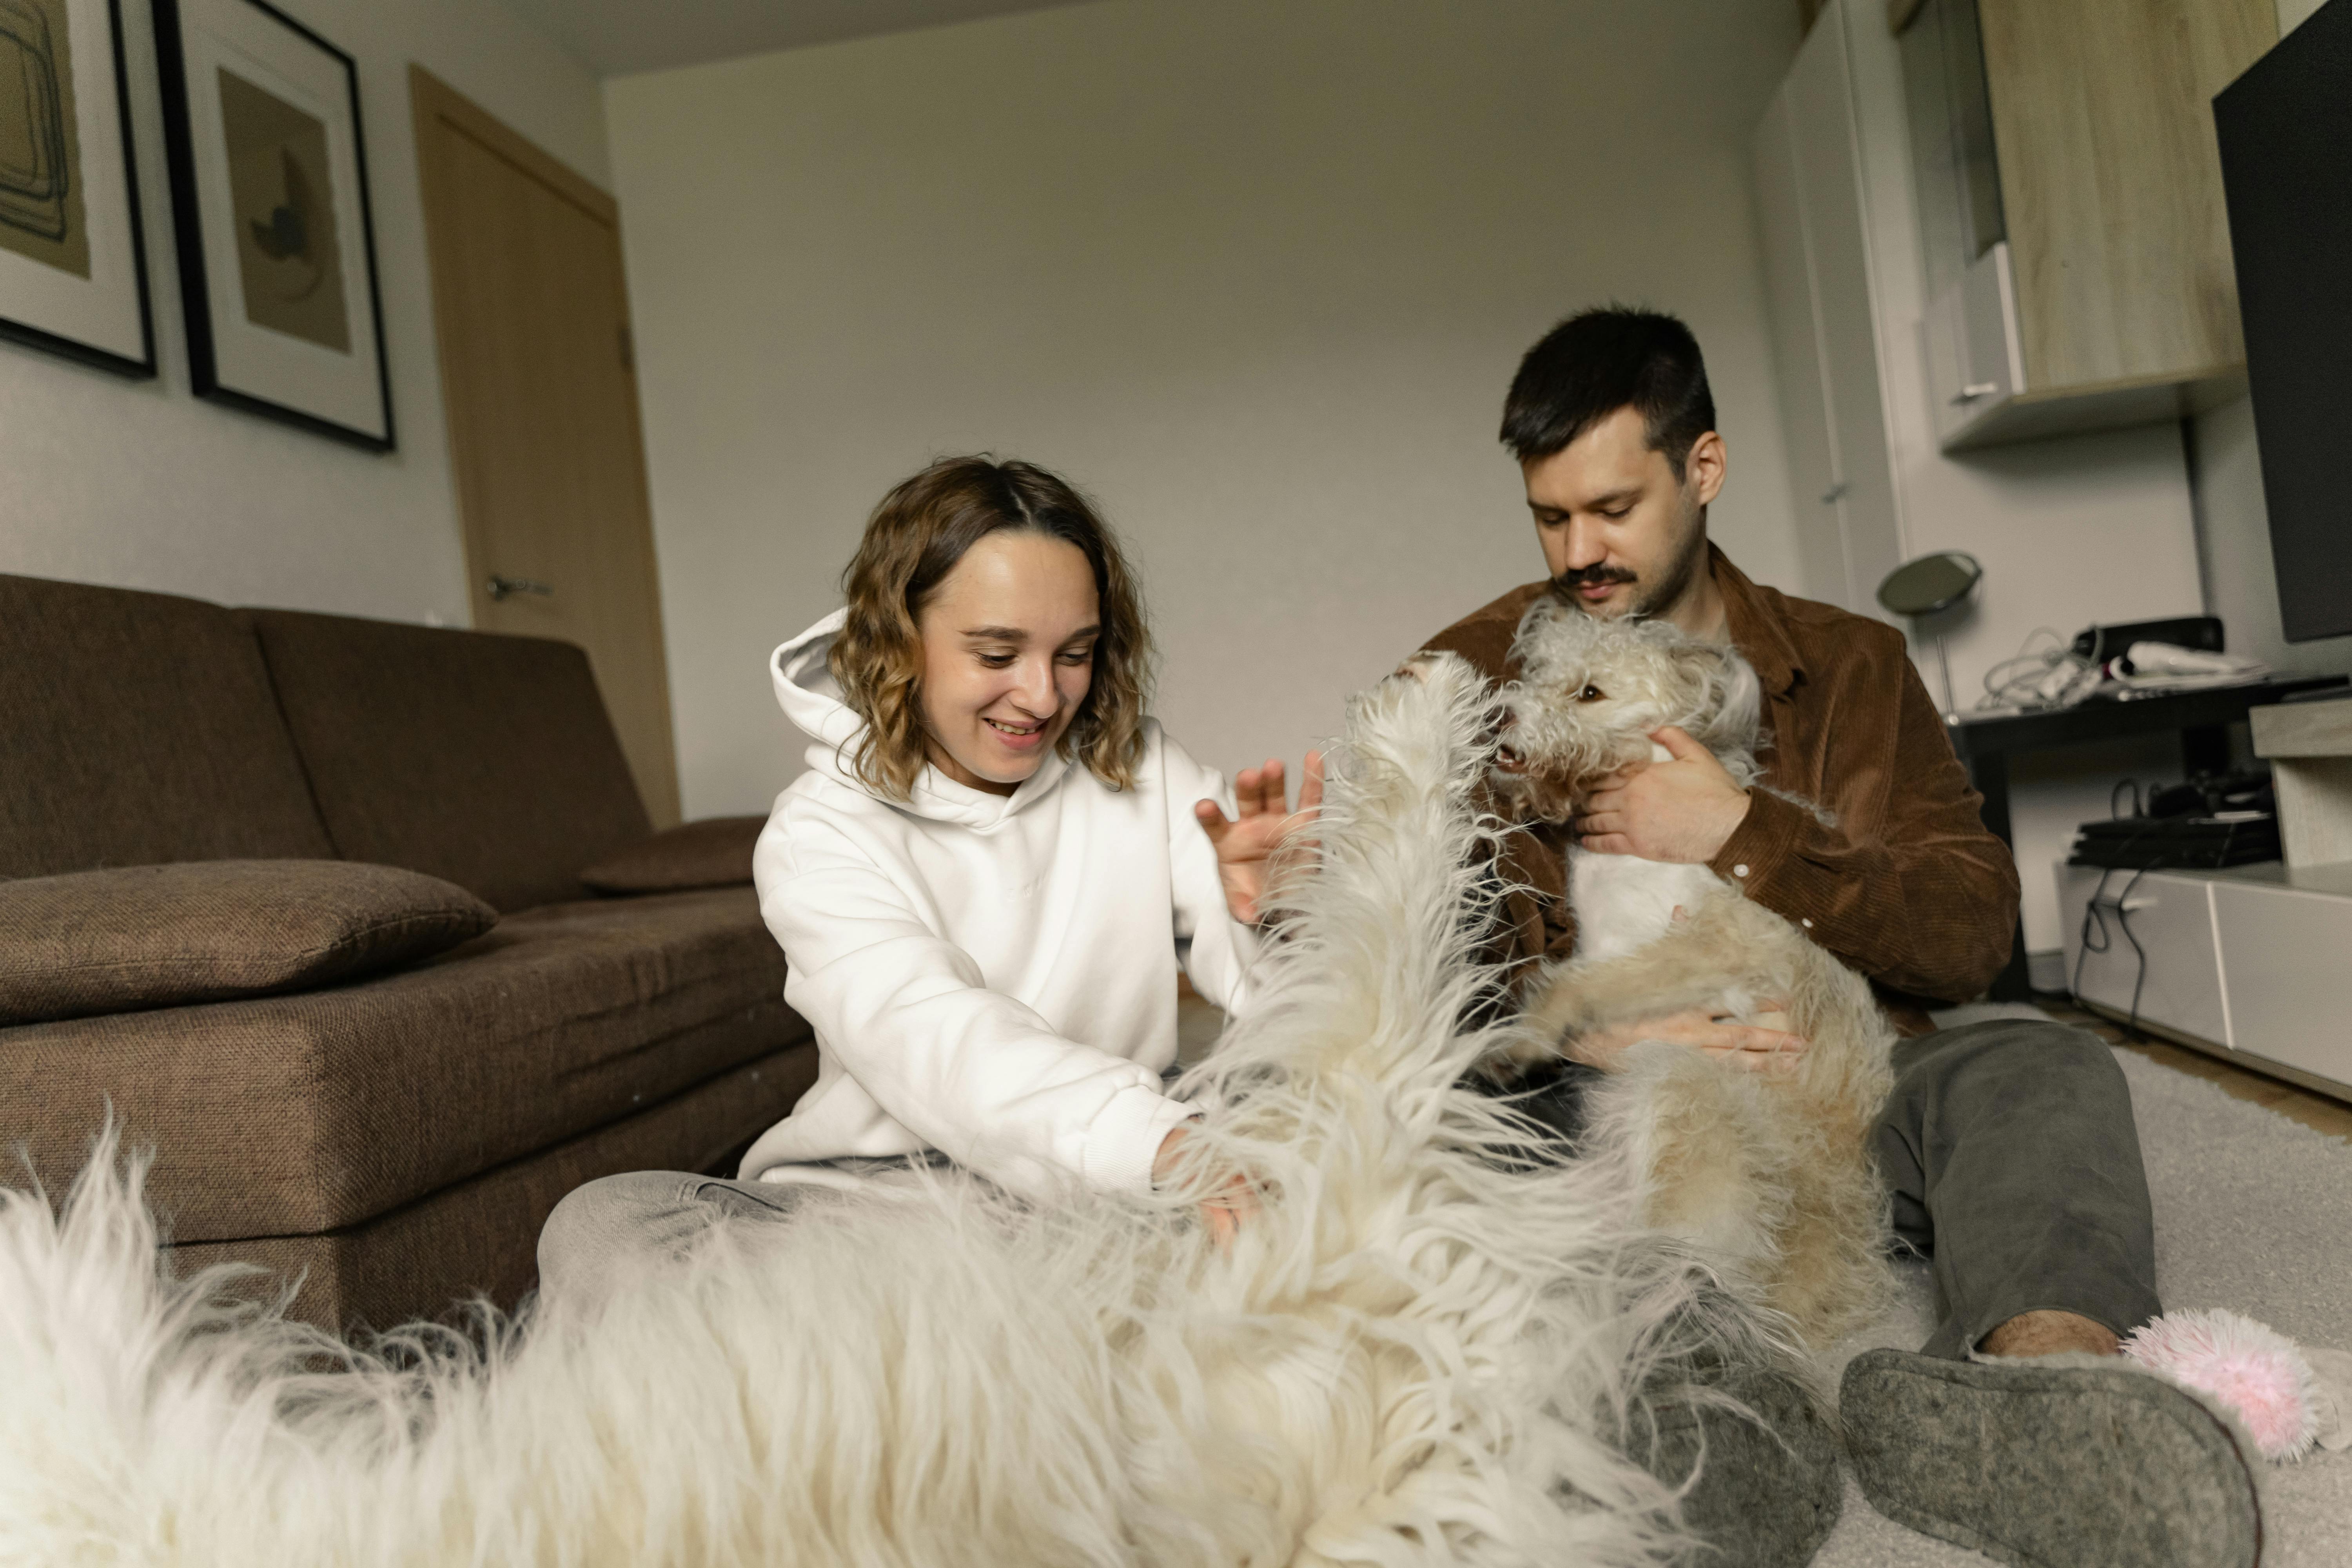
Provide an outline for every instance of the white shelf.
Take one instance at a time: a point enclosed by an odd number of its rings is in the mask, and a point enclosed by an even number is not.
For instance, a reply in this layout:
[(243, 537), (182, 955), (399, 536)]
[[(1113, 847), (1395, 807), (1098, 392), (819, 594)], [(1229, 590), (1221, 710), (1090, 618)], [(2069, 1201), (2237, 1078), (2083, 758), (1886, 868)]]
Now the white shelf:
[(2065, 930), (2067, 974), (2084, 1001), (2119, 1017), (2130, 1014), (2137, 986), (2138, 1017), (2157, 1033), (2352, 1101), (2352, 1032), (2343, 1024), (2347, 975), (2352, 975), (2352, 861), (2295, 868), (2273, 862), (2220, 870), (2115, 870), (2107, 874), (2105, 896), (2107, 950), (2084, 952), (2084, 911), (2101, 879), (2100, 868), (2058, 864), (2056, 871)]

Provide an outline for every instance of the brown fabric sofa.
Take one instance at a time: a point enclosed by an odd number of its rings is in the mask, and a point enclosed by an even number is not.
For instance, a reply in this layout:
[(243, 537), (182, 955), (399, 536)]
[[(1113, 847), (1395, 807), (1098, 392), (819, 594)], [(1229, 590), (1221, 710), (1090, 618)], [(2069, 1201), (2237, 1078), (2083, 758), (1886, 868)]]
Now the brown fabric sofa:
[(244, 611), (170, 596), (0, 575), (0, 879), (47, 878), (111, 867), (216, 860), (361, 860), (428, 874), (476, 894), (501, 917), (487, 934), (392, 972), (307, 990), (0, 1026), (0, 1148), (22, 1149), (54, 1193), (79, 1168), (110, 1109), (128, 1144), (155, 1151), (149, 1189), (184, 1268), (237, 1258), (303, 1279), (295, 1310), (318, 1321), (387, 1325), (482, 1292), (509, 1305), (534, 1284), (533, 1243), (547, 1212), (572, 1186), (606, 1173), (652, 1167), (707, 1170), (787, 1110), (814, 1076), (810, 1030), (781, 1000), (784, 965), (746, 884), (624, 898), (593, 896), (579, 873), (614, 854), (641, 853), (652, 832), (581, 650), (562, 643), (278, 611)]

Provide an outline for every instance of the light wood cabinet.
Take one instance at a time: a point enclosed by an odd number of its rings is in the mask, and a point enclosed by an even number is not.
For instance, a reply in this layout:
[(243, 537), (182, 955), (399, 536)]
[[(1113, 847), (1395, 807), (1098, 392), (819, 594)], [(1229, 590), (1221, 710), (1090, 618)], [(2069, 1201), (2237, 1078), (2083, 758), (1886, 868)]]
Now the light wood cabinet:
[(1940, 437), (1947, 449), (2179, 417), (2243, 392), (2243, 353), (2210, 99), (2276, 41), (2273, 0), (1889, 0), (1888, 21), (1902, 41), (1909, 92)]

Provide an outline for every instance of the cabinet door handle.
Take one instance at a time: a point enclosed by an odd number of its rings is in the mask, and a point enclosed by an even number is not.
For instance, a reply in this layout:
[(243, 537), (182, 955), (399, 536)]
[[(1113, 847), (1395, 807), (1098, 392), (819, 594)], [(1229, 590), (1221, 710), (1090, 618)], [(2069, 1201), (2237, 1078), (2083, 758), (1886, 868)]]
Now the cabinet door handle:
[(508, 577), (494, 574), (487, 579), (487, 591), (495, 603), (516, 594), (529, 594), (542, 596), (551, 596), (554, 591), (551, 585), (533, 580)]
[(1824, 505), (1832, 505), (1842, 500), (1849, 491), (1849, 485), (1843, 480), (1834, 484), (1822, 494), (1821, 502)]
[(2000, 390), (2000, 384), (1995, 382), (1973, 383), (1963, 387), (1950, 401), (1955, 405), (1963, 405), (1997, 393)]

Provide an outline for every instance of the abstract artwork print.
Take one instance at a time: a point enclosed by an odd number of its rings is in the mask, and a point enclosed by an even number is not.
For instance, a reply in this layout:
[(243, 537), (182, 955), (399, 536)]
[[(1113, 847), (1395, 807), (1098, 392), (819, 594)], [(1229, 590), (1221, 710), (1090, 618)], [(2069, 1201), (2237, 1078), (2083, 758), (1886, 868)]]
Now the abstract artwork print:
[(0, 0), (0, 247), (82, 279), (90, 278), (90, 247), (84, 215), (69, 33), (64, 0)]
[(220, 106), (233, 207), (230, 222), (235, 234), (245, 314), (251, 322), (348, 354), (351, 348), (351, 323), (336, 235), (335, 198), (325, 123), (223, 67), (218, 72)]
[(192, 388), (197, 396), (378, 452), (394, 448), (390, 383), (375, 270), (356, 61), (267, 0), (152, 0)]

